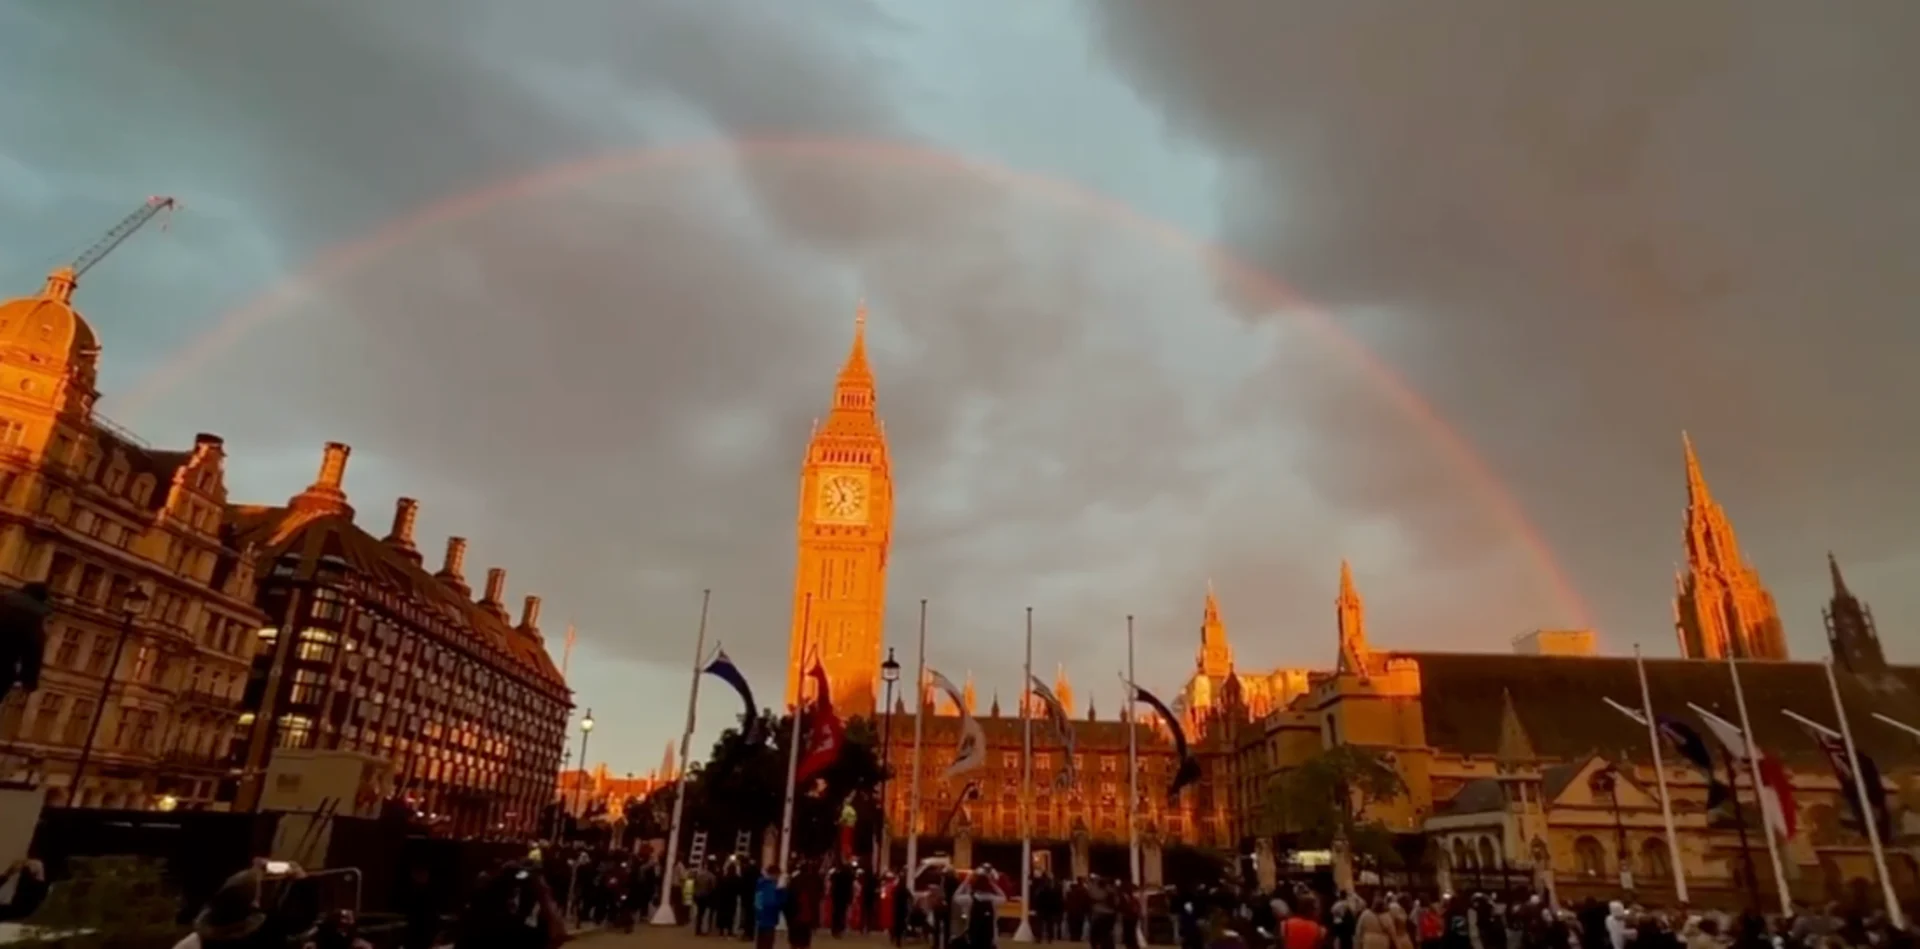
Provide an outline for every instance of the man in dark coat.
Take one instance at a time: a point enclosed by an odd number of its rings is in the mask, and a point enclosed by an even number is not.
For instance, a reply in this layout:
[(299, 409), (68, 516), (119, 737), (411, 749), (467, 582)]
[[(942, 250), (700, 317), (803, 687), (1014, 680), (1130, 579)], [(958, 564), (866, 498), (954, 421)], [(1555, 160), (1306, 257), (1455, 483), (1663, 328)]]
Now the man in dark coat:
[(0, 597), (0, 702), (18, 688), (25, 694), (36, 691), (45, 644), (45, 625), (52, 610), (47, 584), (38, 582), (27, 584)]

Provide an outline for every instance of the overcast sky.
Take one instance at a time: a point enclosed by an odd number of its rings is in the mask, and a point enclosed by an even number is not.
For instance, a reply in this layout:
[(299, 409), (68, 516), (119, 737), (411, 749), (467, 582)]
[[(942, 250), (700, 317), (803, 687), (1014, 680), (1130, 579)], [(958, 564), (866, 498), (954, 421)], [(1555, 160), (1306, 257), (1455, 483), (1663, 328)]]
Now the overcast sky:
[[(513, 596), (544, 594), (549, 646), (576, 620), (575, 689), (601, 722), (589, 758), (645, 772), (679, 730), (701, 588), (714, 589), (711, 630), (777, 702), (789, 619), (797, 467), (864, 298), (898, 485), (888, 632), (909, 663), (918, 600), (931, 600), (933, 664), (1008, 697), (1017, 690), (1022, 607), (1036, 608), (1036, 665), (1060, 663), (1112, 713), (1126, 613), (1138, 614), (1143, 683), (1171, 691), (1191, 666), (1205, 581), (1216, 583), (1242, 667), (1331, 663), (1337, 563), (1351, 557), (1378, 646), (1497, 650), (1529, 628), (1593, 623), (1609, 649), (1672, 653), (1671, 570), (1681, 551), (1680, 430), (1690, 429), (1747, 550), (1777, 594), (1798, 656), (1821, 653), (1826, 550), (1838, 554), (1897, 657), (1912, 661), (1920, 598), (1916, 231), (1920, 229), (1920, 6), (1905, 0), (1568, 4), (1481, 2), (718, 0), (188, 0), (25, 0), (0, 8), (0, 281), (23, 294), (154, 192), (186, 206), (90, 273), (77, 299), (105, 342), (104, 412), (164, 446), (206, 429), (227, 436), (235, 497), (276, 503), (310, 482), (324, 440), (354, 445), (347, 486), (367, 528), (383, 534), (395, 495), (420, 497), (422, 544), (433, 556), (449, 532), (472, 537), (471, 575), (504, 565)], [(708, 690), (699, 748), (734, 714), (730, 697)]]

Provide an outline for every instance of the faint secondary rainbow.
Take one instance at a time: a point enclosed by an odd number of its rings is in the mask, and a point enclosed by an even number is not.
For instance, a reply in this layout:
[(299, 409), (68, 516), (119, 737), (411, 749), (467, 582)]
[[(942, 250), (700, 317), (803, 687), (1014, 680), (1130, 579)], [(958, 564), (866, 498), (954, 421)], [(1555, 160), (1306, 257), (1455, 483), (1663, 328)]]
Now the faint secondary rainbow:
[(551, 165), (446, 198), (394, 220), (373, 233), (332, 246), (309, 265), (223, 315), (216, 325), (140, 380), (122, 398), (133, 411), (158, 398), (289, 305), (399, 247), (413, 243), (437, 227), (469, 218), (491, 208), (614, 175), (705, 168), (728, 162), (819, 161), (847, 165), (876, 165), (948, 174), (1099, 217), (1194, 258), (1262, 301), (1298, 316), (1320, 339), (1343, 355), (1428, 437), (1474, 488), (1488, 508), (1531, 554), (1562, 605), (1580, 625), (1591, 624), (1589, 608), (1548, 544), (1504, 484), (1466, 440), (1390, 366), (1295, 290), (1219, 245), (1076, 182), (1012, 168), (982, 158), (893, 141), (767, 137), (743, 137), (627, 149)]

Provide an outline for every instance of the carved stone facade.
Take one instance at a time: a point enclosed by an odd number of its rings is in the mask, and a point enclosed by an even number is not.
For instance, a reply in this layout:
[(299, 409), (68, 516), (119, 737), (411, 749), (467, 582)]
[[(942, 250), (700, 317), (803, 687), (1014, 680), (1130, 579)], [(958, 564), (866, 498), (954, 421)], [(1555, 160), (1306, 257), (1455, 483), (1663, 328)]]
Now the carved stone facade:
[[(222, 795), (228, 748), (238, 729), (248, 660), (265, 615), (256, 607), (253, 564), (222, 532), (221, 511), (226, 500), (224, 443), (204, 433), (188, 449), (155, 450), (94, 412), (100, 345), (92, 327), (73, 307), (74, 275), (55, 271), (39, 295), (0, 304), (0, 585), (48, 584), (54, 611), (47, 623), (40, 688), (29, 696), (15, 693), (0, 712), (0, 777), (46, 786), (51, 804), (129, 808), (211, 807)], [(73, 774), (90, 743), (86, 768), (76, 788)]]

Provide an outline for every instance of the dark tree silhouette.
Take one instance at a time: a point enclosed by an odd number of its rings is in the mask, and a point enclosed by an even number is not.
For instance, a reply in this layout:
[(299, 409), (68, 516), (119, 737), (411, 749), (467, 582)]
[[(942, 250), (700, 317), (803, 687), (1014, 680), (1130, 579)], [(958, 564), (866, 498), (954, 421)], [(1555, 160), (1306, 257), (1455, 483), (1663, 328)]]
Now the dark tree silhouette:
[[(742, 830), (754, 835), (779, 824), (782, 815), (793, 719), (765, 711), (751, 743), (738, 727), (722, 732), (705, 764), (690, 768), (686, 776), (687, 797), (680, 856), (686, 853), (694, 830), (709, 832), (709, 851), (731, 847), (736, 834)], [(804, 855), (818, 854), (833, 846), (842, 805), (852, 796), (867, 828), (873, 823), (875, 789), (885, 777), (877, 758), (873, 728), (864, 718), (847, 722), (845, 743), (838, 760), (821, 775), (796, 791), (793, 852)], [(673, 799), (668, 795), (659, 811), (659, 836), (665, 837)]]

